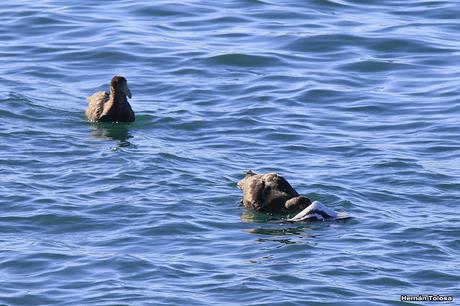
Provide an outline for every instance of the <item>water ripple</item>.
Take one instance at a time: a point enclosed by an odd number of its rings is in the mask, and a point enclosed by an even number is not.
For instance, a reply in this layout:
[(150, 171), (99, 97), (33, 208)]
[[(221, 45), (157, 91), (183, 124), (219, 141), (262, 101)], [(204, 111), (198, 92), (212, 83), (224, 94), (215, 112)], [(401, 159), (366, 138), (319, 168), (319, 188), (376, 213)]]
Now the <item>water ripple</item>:
[[(459, 219), (454, 212), (460, 186), (459, 69), (458, 4), (447, 1), (302, 1), (242, 0), (227, 2), (193, 1), (144, 3), (134, 0), (113, 1), (110, 5), (95, 1), (70, 4), (61, 0), (5, 3), (0, 10), (3, 25), (0, 29), (0, 114), (3, 120), (0, 147), (0, 201), (4, 210), (0, 218), (1, 270), (0, 303), (15, 305), (87, 304), (108, 305), (118, 304), (201, 305), (205, 304), (330, 305), (397, 305), (401, 294), (427, 294), (456, 295), (458, 285)], [(286, 176), (299, 192), (354, 217), (346, 222), (284, 224), (277, 217), (246, 211), (239, 203), (241, 194), (235, 185), (247, 169), (263, 172), (276, 171)], [(124, 74), (129, 81), (137, 121), (132, 124), (89, 124), (84, 120), (85, 97), (94, 91), (107, 90), (111, 75)]]

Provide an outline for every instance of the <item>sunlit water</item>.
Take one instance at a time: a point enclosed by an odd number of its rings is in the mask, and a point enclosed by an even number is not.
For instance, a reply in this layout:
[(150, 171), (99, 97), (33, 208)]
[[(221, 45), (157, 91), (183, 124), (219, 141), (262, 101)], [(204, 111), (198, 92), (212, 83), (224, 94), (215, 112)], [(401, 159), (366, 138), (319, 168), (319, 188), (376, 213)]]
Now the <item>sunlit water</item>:
[[(0, 134), (0, 302), (9, 305), (163, 305), (398, 305), (401, 294), (441, 294), (460, 299), (460, 220), (457, 208), (460, 200), (460, 4), (455, 1), (346, 1), (289, 1), (285, 0), (197, 1), (86, 1), (40, 0), (36, 1), (3, 1), (0, 10), (0, 112), (2, 120)], [(235, 186), (248, 168), (260, 172), (275, 171), (285, 176), (298, 191), (354, 218), (348, 221), (287, 224), (243, 209), (239, 203), (241, 193)], [(95, 91), (107, 89), (110, 78), (117, 73), (126, 76), (133, 95), (131, 102), (138, 120), (132, 124), (90, 125), (85, 119), (86, 97)]]

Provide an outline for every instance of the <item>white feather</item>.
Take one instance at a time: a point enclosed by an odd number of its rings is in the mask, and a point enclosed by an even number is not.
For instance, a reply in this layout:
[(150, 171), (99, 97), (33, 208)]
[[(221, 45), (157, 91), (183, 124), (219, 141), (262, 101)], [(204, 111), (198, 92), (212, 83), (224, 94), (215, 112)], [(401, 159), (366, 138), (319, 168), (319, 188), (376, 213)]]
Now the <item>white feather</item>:
[(338, 217), (338, 214), (333, 210), (325, 206), (325, 205), (318, 201), (315, 201), (302, 211), (292, 218), (287, 220), (287, 221), (291, 221), (295, 222), (307, 220), (312, 219), (320, 220), (324, 220), (325, 219), (322, 214), (318, 214), (317, 212), (319, 211), (327, 215), (329, 219), (330, 218), (334, 219)]

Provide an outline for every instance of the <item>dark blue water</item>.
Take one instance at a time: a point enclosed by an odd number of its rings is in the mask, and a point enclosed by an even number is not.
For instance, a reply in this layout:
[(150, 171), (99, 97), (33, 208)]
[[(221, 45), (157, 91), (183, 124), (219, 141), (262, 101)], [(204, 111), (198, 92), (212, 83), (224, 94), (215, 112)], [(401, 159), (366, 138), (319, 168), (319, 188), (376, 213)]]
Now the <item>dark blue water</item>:
[[(81, 1), (46, 0), (40, 1), (3, 1), (0, 10), (0, 205), (0, 304), (15, 305), (400, 305), (400, 295), (437, 294), (454, 296), (454, 305), (460, 298), (460, 219), (457, 209), (460, 199), (460, 4), (455, 1), (361, 1), (357, 0), (277, 1), (272, 0), (198, 1)], [(299, 192), (353, 217), (350, 221), (287, 224), (244, 210), (239, 203), (241, 195), (235, 184), (249, 168), (259, 172), (275, 171), (285, 176)], [(86, 97), (96, 91), (107, 90), (109, 80), (117, 73), (126, 77), (134, 97), (130, 101), (138, 119), (132, 124), (91, 125), (85, 120)]]

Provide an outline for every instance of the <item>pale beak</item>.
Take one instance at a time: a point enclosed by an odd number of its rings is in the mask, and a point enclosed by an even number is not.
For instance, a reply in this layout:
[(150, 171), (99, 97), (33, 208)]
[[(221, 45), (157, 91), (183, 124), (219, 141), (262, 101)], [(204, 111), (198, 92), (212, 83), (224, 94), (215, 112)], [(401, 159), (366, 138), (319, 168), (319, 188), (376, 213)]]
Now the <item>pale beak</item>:
[(127, 83), (125, 87), (126, 94), (130, 99), (132, 96), (131, 92), (127, 85)]

